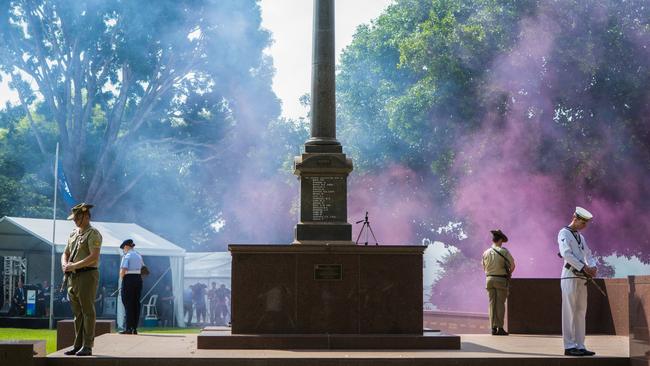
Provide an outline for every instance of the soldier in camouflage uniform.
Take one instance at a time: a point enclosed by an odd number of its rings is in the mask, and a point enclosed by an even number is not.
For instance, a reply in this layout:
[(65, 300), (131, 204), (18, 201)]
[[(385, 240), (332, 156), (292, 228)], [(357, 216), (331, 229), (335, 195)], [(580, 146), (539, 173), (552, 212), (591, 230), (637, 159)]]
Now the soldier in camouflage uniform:
[(68, 292), (71, 306), (74, 317), (75, 339), (73, 348), (65, 352), (66, 355), (88, 356), (92, 355), (92, 349), (94, 341), (96, 314), (94, 305), (99, 279), (99, 260), (102, 237), (99, 231), (90, 225), (90, 209), (94, 206), (84, 203), (72, 207), (72, 212), (68, 219), (73, 219), (77, 227), (73, 230), (68, 239), (67, 245), (61, 259), (62, 271), (68, 275)]

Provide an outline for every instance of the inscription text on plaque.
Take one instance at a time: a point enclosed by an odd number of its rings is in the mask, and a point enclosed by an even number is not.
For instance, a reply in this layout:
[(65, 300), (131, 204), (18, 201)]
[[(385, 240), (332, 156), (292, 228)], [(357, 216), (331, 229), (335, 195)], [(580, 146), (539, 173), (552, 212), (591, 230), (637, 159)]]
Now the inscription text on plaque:
[(305, 195), (305, 202), (301, 213), (302, 221), (323, 222), (331, 222), (346, 221), (345, 205), (341, 205), (340, 201), (346, 199), (346, 178), (343, 176), (303, 176), (302, 182), (303, 188), (303, 195)]

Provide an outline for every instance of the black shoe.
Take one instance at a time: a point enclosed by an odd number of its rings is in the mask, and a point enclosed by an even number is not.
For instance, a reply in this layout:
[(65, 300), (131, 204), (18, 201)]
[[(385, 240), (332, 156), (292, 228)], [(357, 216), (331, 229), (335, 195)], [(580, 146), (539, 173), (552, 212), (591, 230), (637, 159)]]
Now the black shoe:
[(92, 354), (92, 349), (87, 347), (84, 347), (76, 353), (76, 356), (91, 356)]
[(65, 352), (64, 353), (64, 354), (69, 356), (74, 355), (82, 348), (80, 347), (73, 347), (73, 348)]
[(582, 350), (575, 348), (571, 348), (569, 349), (565, 349), (564, 354), (566, 356), (585, 356), (584, 352)]
[(491, 328), (491, 333), (492, 335), (496, 335), (497, 333), (498, 328)]
[(596, 353), (595, 352), (584, 349), (580, 349), (578, 350), (582, 352), (584, 356), (594, 356)]
[(133, 328), (135, 329), (132, 329), (132, 333), (130, 334), (137, 335), (138, 334), (137, 329)]
[(126, 329), (117, 333), (121, 334), (133, 334), (133, 331), (130, 329)]
[(495, 335), (502, 336), (507, 336), (510, 334), (504, 330), (506, 329), (500, 328), (498, 328), (496, 333), (495, 334)]

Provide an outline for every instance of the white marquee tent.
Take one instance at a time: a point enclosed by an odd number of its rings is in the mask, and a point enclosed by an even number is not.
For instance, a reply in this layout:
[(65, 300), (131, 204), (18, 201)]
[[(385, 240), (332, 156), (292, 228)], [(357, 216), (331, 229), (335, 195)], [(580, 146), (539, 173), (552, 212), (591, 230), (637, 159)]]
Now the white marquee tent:
[(231, 266), (232, 260), (230, 252), (187, 252), (185, 257), (184, 272), (185, 288), (197, 282), (201, 282), (210, 286), (211, 282), (216, 282), (218, 287), (222, 284), (229, 288), (231, 287)]
[[(178, 325), (184, 327), (182, 303), (182, 288), (184, 281), (184, 264), (185, 250), (165, 239), (133, 223), (122, 223), (100, 222), (93, 221), (92, 225), (99, 230), (103, 238), (103, 242), (100, 253), (104, 255), (119, 255), (123, 252), (118, 248), (125, 238), (132, 238), (136, 244), (136, 250), (145, 257), (152, 256), (169, 257), (170, 268), (172, 279), (172, 291), (175, 298), (174, 310)], [(0, 256), (19, 256), (28, 258), (28, 263), (36, 263), (50, 268), (50, 255), (52, 242), (53, 220), (12, 217), (3, 217), (0, 221)], [(56, 226), (55, 249), (57, 254), (63, 253), (70, 233), (74, 228), (74, 222), (66, 220), (56, 220)], [(123, 307), (118, 305), (117, 322), (121, 327)]]

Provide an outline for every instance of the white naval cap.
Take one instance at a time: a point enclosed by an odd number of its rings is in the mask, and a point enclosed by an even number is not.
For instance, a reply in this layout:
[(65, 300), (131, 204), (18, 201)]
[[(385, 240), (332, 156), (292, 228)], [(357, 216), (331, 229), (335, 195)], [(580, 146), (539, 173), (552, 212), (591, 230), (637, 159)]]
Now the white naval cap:
[(589, 211), (584, 208), (578, 206), (575, 210), (575, 215), (579, 218), (586, 220), (590, 220), (594, 217), (593, 216)]

